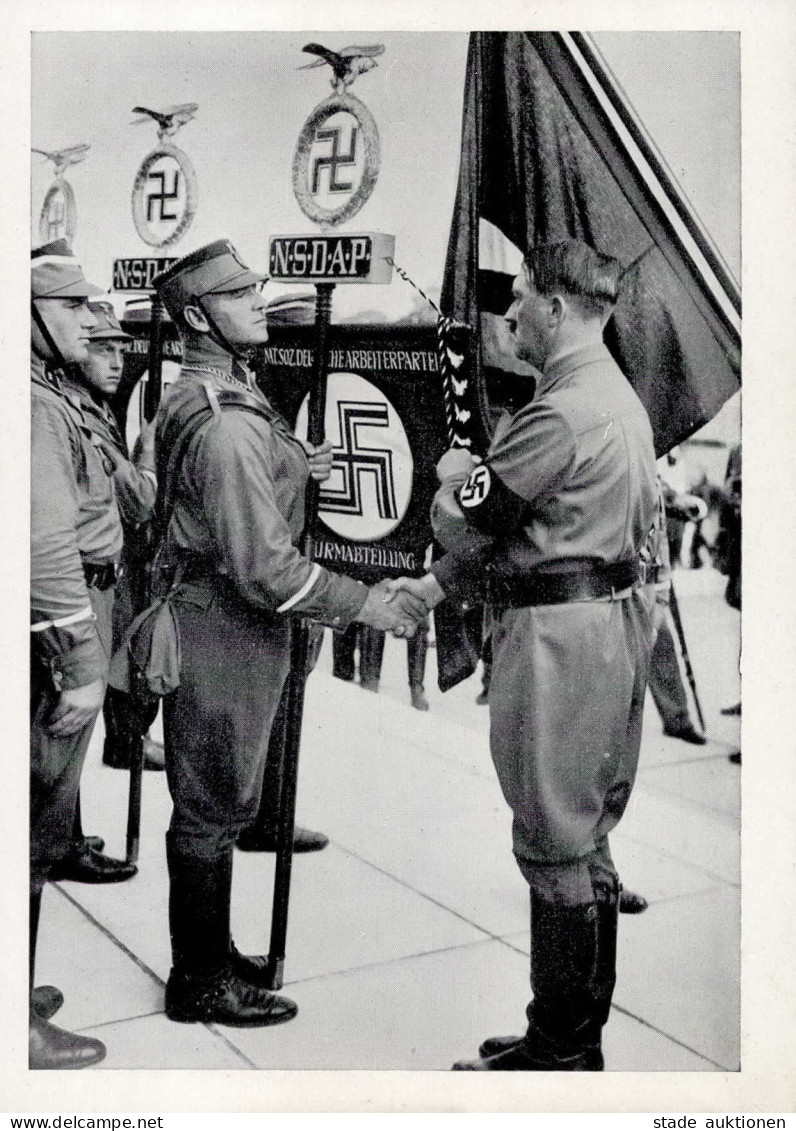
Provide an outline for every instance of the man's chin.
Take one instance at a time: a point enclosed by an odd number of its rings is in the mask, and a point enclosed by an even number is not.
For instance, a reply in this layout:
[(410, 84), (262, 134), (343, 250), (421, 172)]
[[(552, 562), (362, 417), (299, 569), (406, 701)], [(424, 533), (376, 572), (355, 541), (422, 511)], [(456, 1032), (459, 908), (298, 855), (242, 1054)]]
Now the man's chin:
[(260, 334), (254, 332), (244, 340), (231, 343), (242, 352), (246, 352), (264, 344), (268, 341), (268, 335), (266, 331)]
[(63, 351), (64, 360), (69, 363), (81, 363), (87, 360), (89, 356), (89, 350), (86, 344), (80, 346), (76, 346), (72, 349), (68, 351)]

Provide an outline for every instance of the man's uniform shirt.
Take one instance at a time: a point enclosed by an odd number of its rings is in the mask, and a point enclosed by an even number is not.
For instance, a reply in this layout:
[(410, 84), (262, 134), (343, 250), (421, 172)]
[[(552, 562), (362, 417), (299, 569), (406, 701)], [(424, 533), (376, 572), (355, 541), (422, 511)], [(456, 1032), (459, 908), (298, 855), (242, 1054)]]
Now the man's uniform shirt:
[(82, 416), (92, 433), (93, 442), (103, 456), (108, 452), (113, 469), (111, 473), (113, 489), (120, 517), (125, 526), (135, 527), (151, 517), (157, 489), (154, 453), (150, 454), (139, 448), (131, 457), (110, 406), (104, 401), (96, 401), (85, 386), (67, 375), (62, 382), (64, 394)]
[[(232, 361), (230, 355), (210, 349), (205, 352), (187, 350), (180, 377), (165, 393), (159, 412), (156, 439), (158, 478), (164, 490), (169, 453), (184, 422), (199, 405), (211, 408), (212, 417), (196, 429), (182, 459), (175, 502), (168, 526), (166, 541), (168, 555), (205, 563), (209, 572), (229, 578), (243, 600), (256, 608), (279, 613), (299, 613), (343, 625), (354, 619), (364, 603), (367, 591), (363, 584), (331, 572), (305, 558), (297, 547), (305, 522), (305, 490), (310, 468), (301, 443), (253, 382), (247, 370)], [(234, 408), (221, 409), (218, 396), (237, 402)]]
[(563, 356), (544, 372), (534, 399), (513, 416), (502, 416), (487, 457), (471, 474), (452, 477), (442, 484), (433, 504), (432, 521), (437, 539), (452, 555), (431, 567), (442, 586), (460, 572), (463, 562), (490, 547), (489, 560), (496, 575), (509, 578), (554, 565), (559, 569), (576, 568), (578, 560), (593, 559), (608, 563), (635, 557), (643, 545), (654, 519), (656, 500), (653, 441), (648, 417), (640, 401), (604, 345), (596, 344)]
[(111, 477), (91, 428), (79, 405), (65, 396), (59, 380), (46, 372), (43, 361), (32, 359), (31, 578), (31, 627), (34, 652), (47, 662), (63, 690), (84, 686), (107, 674), (108, 658), (97, 633), (82, 563), (117, 564), (122, 546), (122, 530)]

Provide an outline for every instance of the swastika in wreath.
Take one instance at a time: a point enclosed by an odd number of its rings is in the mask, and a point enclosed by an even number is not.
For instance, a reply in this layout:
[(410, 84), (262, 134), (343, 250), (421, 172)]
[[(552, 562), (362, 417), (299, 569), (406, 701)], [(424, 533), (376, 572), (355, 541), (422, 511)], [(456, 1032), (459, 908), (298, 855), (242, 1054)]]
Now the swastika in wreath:
[(471, 508), (478, 506), (484, 501), (490, 491), (491, 483), (491, 475), (489, 469), (486, 465), (480, 465), (473, 470), (468, 479), (462, 487), (459, 494), (459, 502), (462, 507)]
[(329, 168), (328, 192), (333, 193), (341, 193), (350, 192), (353, 188), (353, 182), (336, 180), (338, 167), (356, 165), (356, 151), (358, 127), (352, 126), (350, 145), (348, 154), (340, 152), (341, 129), (337, 127), (316, 130), (315, 141), (332, 141), (331, 152), (327, 155), (314, 157), (312, 163), (312, 173), (311, 192), (314, 196), (319, 192), (322, 169)]
[(155, 218), (162, 221), (178, 219), (178, 214), (166, 211), (164, 206), (167, 201), (177, 200), (179, 196), (180, 176), (179, 172), (176, 168), (173, 172), (172, 191), (166, 191), (166, 171), (160, 171), (149, 172), (148, 181), (160, 180), (160, 192), (146, 192), (146, 217), (148, 223), (153, 219), (152, 212), (155, 203), (159, 205), (158, 214)]
[(393, 520), (398, 517), (393, 466), (393, 454), (390, 449), (369, 447), (360, 442), (360, 428), (387, 428), (389, 423), (388, 405), (369, 402), (341, 401), (337, 404), (341, 443), (333, 452), (333, 472), (339, 469), (343, 476), (343, 488), (339, 491), (321, 490), (319, 511), (363, 516), (362, 481), (364, 476), (372, 476), (379, 518)]
[(56, 239), (61, 237), (63, 230), (65, 218), (65, 208), (63, 199), (59, 196), (52, 198), (45, 215), (44, 223), (46, 224), (48, 241)]
[[(162, 248), (175, 244), (189, 228), (196, 213), (197, 201), (197, 180), (192, 164), (185, 152), (170, 144), (161, 141), (143, 160), (137, 171), (132, 192), (132, 213), (136, 230), (143, 241), (152, 247)], [(169, 164), (163, 168), (164, 158)]]
[(70, 243), (74, 237), (76, 225), (76, 214), (74, 196), (71, 186), (64, 178), (58, 177), (51, 185), (45, 197), (39, 219), (39, 232), (42, 243), (64, 237)]

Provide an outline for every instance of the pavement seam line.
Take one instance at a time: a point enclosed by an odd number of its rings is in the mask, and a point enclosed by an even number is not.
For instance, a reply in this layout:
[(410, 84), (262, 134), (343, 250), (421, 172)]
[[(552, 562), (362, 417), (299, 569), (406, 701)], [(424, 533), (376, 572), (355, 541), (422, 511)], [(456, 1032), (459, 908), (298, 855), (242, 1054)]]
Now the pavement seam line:
[[(58, 883), (52, 884), (89, 922), (93, 926), (113, 944), (125, 954), (139, 969), (150, 977), (160, 986), (165, 988), (165, 982), (120, 939)], [(224, 1033), (218, 1031), (213, 1023), (199, 1022), (204, 1028), (224, 1043), (251, 1068), (256, 1069), (256, 1064), (250, 1060), (248, 1056), (228, 1039)], [(134, 1018), (119, 1018), (114, 1021), (101, 1024), (123, 1023)], [(80, 1031), (96, 1028), (98, 1026), (84, 1026)], [(139, 1016), (150, 1016), (162, 1011), (156, 1011), (152, 1014), (145, 1014)]]
[(484, 934), (489, 938), (498, 940), (501, 936), (483, 927), (429, 895), (421, 891), (408, 882), (396, 876), (363, 857), (358, 853), (339, 844), (336, 847), (350, 856), (383, 875), (437, 907), (445, 911), (470, 926)]

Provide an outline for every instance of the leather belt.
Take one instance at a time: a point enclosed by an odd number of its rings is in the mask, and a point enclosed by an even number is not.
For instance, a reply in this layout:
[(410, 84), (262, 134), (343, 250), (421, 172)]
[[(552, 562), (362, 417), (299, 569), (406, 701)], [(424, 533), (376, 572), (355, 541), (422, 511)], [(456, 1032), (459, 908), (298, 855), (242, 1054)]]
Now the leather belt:
[(595, 562), (580, 564), (576, 570), (552, 572), (533, 572), (517, 577), (502, 577), (491, 575), (488, 582), (488, 600), (494, 607), (513, 608), (594, 600), (611, 596), (635, 586), (639, 580), (639, 562), (635, 560), (610, 563)]
[(121, 576), (121, 569), (115, 562), (101, 563), (82, 562), (86, 584), (101, 591), (111, 588)]

